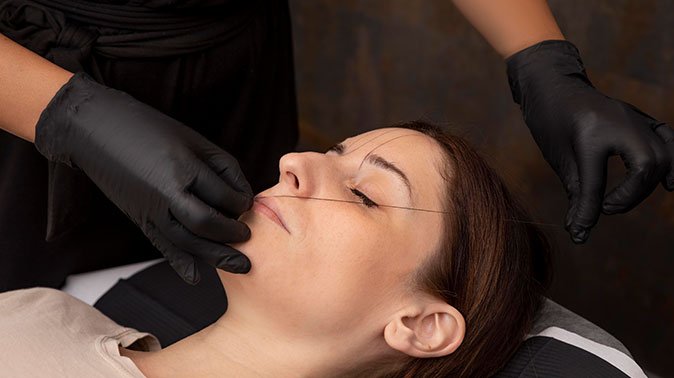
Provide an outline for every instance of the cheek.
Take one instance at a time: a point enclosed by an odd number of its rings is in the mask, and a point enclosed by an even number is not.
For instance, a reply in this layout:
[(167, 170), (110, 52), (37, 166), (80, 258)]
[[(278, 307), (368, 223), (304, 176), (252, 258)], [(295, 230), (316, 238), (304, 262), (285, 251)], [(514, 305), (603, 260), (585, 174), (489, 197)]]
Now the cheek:
[(352, 216), (351, 223), (330, 222), (331, 232), (323, 233), (320, 238), (312, 239), (311, 244), (304, 246), (307, 252), (306, 259), (302, 264), (304, 271), (295, 271), (296, 283), (298, 289), (294, 292), (292, 302), (302, 309), (306, 318), (312, 320), (316, 328), (325, 333), (340, 333), (347, 327), (361, 327), (364, 319), (375, 317), (384, 313), (376, 309), (387, 306), (411, 269), (410, 265), (396, 255), (401, 246), (389, 230), (382, 228), (378, 225), (355, 224)]
[(238, 290), (245, 291), (239, 296), (243, 301), (256, 302), (255, 306), (275, 310), (269, 315), (293, 332), (312, 334), (338, 334), (348, 327), (357, 327), (365, 317), (371, 317), (384, 312), (374, 310), (387, 304), (414, 267), (409, 260), (409, 253), (403, 253), (406, 240), (399, 240), (404, 233), (388, 222), (375, 222), (361, 213), (332, 211), (329, 217), (314, 218), (308, 215), (303, 234), (295, 234), (292, 238), (279, 234), (273, 225), (263, 220), (247, 219), (253, 235), (248, 242), (235, 245), (251, 259), (252, 269), (248, 275), (229, 278), (245, 282)]

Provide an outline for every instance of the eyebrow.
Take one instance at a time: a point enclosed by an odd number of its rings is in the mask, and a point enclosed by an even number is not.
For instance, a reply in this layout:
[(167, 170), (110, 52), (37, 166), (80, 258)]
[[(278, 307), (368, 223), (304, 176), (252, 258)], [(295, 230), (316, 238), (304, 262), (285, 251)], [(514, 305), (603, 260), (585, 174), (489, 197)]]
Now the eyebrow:
[[(371, 153), (366, 156), (365, 161), (373, 165), (394, 173), (400, 178), (405, 185), (408, 192), (408, 196), (411, 201), (411, 195), (412, 191), (410, 182), (406, 174), (399, 168), (393, 163), (376, 154)], [(340, 155), (344, 154), (345, 148), (344, 143), (338, 143), (329, 149), (328, 151), (333, 151)]]

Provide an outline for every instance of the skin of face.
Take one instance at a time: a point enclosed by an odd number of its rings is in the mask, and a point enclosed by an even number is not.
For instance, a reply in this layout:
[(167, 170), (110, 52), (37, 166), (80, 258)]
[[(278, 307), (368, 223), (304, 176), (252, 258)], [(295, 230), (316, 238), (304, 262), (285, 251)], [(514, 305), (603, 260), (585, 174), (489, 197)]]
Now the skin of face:
[[(228, 313), (240, 311), (272, 326), (274, 330), (294, 337), (336, 339), (344, 336), (370, 338), (377, 337), (395, 312), (418, 293), (411, 289), (410, 279), (426, 258), (438, 248), (443, 227), (442, 214), (352, 203), (273, 196), (315, 197), (363, 202), (351, 189), (356, 189), (378, 204), (443, 210), (443, 195), (446, 184), (440, 174), (443, 165), (441, 148), (433, 139), (417, 131), (395, 128), (387, 128), (367, 132), (345, 140), (342, 151), (291, 153), (282, 157), (279, 163), (279, 183), (258, 195), (254, 207), (239, 218), (251, 228), (251, 237), (247, 242), (233, 245), (249, 257), (253, 267), (247, 275), (237, 275), (218, 270), (229, 300)], [(399, 175), (375, 162), (376, 156), (394, 165), (408, 178), (411, 194)], [(275, 221), (275, 212), (283, 225)]]

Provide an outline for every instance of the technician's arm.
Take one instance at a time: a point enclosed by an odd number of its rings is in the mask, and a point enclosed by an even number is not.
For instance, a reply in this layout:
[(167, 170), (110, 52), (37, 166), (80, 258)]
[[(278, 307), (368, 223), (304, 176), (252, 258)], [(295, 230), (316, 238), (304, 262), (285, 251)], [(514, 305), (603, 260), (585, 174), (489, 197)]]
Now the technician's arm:
[(454, 4), (466, 18), (483, 36), (500, 55), (506, 58), (515, 53), (544, 40), (563, 40), (564, 38), (545, 0), (453, 0)]
[(72, 74), (26, 49), (0, 34), (0, 65), (0, 128), (33, 143), (35, 136), (35, 126), (42, 111), (60, 88), (69, 80)]
[[(660, 181), (669, 192), (674, 189), (674, 130), (631, 105), (604, 95), (595, 89), (586, 74), (578, 51), (574, 45), (564, 40), (545, 0), (453, 0), (458, 8), (488, 41), (506, 59), (509, 81), (513, 98), (520, 106), (526, 123), (545, 158), (561, 179), (569, 198), (566, 226), (574, 242), (581, 243), (586, 240), (600, 213), (611, 214), (629, 211), (652, 193)], [(605, 197), (607, 160), (612, 155), (620, 155), (627, 169), (626, 178)]]
[(8, 39), (0, 34), (0, 128), (35, 143), (37, 150), (50, 160), (79, 168), (134, 222), (166, 257), (173, 268), (189, 283), (196, 283), (200, 277), (193, 258), (198, 257), (212, 265), (232, 272), (243, 273), (251, 269), (248, 258), (225, 244), (247, 240), (251, 232), (246, 225), (234, 219), (252, 205), (252, 191), (235, 159), (191, 129), (125, 93), (100, 85), (84, 73), (73, 74), (64, 70)]

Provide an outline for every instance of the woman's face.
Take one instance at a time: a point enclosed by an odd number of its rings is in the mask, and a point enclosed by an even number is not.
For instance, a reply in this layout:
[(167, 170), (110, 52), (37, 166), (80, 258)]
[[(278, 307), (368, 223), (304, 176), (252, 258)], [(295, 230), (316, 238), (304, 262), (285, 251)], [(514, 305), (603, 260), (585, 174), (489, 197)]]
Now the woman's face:
[[(258, 195), (252, 209), (241, 216), (241, 220), (250, 227), (252, 236), (249, 241), (234, 246), (250, 257), (252, 268), (247, 275), (235, 275), (219, 271), (228, 295), (230, 307), (247, 306), (263, 313), (277, 324), (294, 333), (335, 335), (347, 329), (383, 324), (405, 297), (413, 295), (409, 280), (427, 257), (439, 247), (443, 225), (443, 214), (379, 206), (383, 205), (442, 210), (445, 182), (439, 173), (443, 166), (441, 149), (433, 139), (416, 131), (396, 128), (388, 128), (371, 131), (348, 139), (325, 154), (312, 152), (286, 154), (281, 158), (279, 183)], [(355, 203), (321, 200), (308, 198), (347, 200)]]

